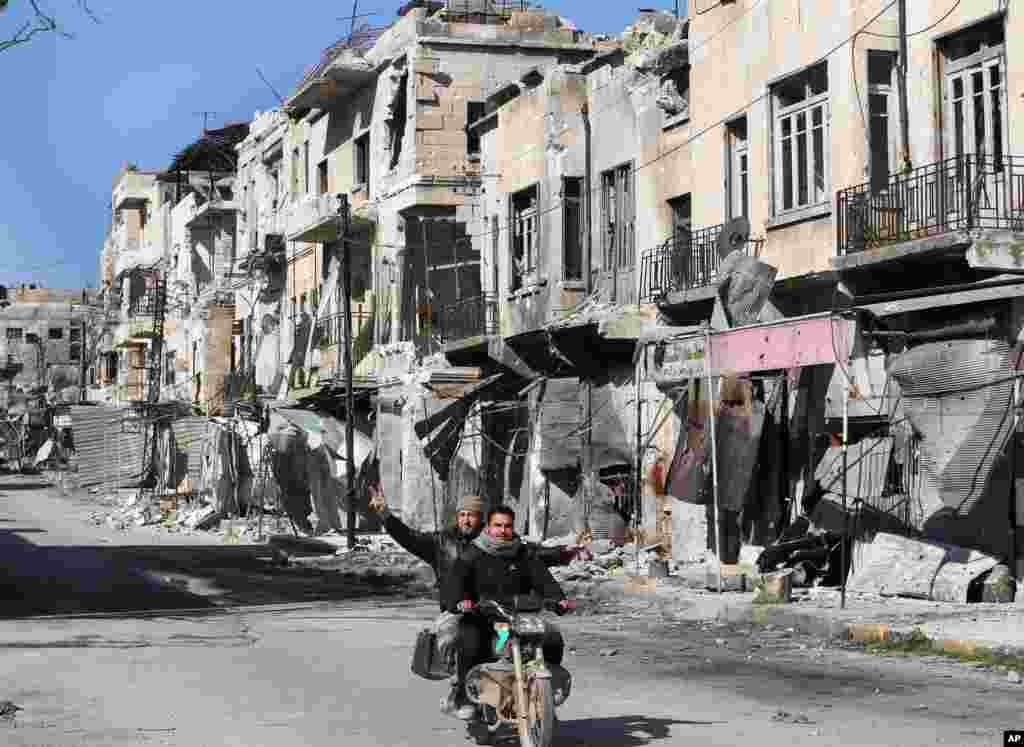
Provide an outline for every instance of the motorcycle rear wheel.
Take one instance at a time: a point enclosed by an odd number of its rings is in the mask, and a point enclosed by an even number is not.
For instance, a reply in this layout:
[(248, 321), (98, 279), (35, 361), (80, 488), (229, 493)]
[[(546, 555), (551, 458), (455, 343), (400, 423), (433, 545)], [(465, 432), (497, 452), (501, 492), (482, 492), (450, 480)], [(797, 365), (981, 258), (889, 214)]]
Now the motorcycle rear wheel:
[(550, 679), (544, 678), (536, 678), (531, 681), (527, 690), (527, 733), (521, 735), (521, 747), (551, 747), (554, 735), (556, 718), (553, 691)]

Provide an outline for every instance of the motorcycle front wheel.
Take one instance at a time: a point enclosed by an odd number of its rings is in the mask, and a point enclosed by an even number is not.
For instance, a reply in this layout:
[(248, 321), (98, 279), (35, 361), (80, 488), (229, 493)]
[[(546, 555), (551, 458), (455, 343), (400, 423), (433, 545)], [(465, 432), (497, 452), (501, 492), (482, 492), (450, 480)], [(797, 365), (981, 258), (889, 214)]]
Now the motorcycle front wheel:
[(556, 719), (553, 692), (550, 679), (544, 678), (536, 678), (529, 684), (527, 692), (527, 733), (521, 736), (521, 747), (550, 747), (553, 740)]

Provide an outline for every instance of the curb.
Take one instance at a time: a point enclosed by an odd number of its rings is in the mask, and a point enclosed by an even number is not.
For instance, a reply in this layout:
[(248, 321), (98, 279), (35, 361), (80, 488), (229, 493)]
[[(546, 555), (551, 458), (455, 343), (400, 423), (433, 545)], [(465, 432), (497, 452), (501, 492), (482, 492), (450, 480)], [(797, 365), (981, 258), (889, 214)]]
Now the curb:
[[(849, 641), (861, 644), (907, 640), (912, 638), (919, 626), (895, 627), (885, 622), (853, 622), (841, 619), (829, 611), (812, 613), (792, 608), (792, 604), (754, 604), (747, 600), (741, 601), (710, 595), (688, 595), (686, 586), (678, 582), (658, 585), (643, 577), (632, 579), (628, 577), (600, 583), (589, 589), (587, 596), (594, 601), (613, 600), (619, 601), (644, 599), (660, 612), (688, 620), (714, 620), (720, 622), (787, 628), (833, 641)], [(972, 656), (988, 651), (1024, 657), (1024, 648), (1001, 645), (974, 639), (932, 639), (932, 645), (936, 652)]]

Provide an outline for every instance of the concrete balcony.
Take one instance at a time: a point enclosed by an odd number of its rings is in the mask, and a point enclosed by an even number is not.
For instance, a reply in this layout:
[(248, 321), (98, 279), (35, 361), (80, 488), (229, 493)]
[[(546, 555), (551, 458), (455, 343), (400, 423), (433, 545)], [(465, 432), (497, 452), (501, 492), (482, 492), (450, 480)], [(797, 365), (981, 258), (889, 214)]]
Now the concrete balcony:
[(340, 229), (338, 210), (338, 195), (330, 193), (302, 197), (290, 205), (287, 212), (285, 236), (288, 241), (309, 242), (330, 242), (338, 240)]
[(113, 200), (113, 206), (115, 210), (141, 207), (151, 198), (153, 186), (155, 179), (153, 175), (140, 172), (124, 172), (114, 191)]
[(333, 59), (320, 65), (309, 73), (303, 81), (298, 90), (288, 101), (285, 106), (289, 112), (298, 113), (314, 109), (323, 109), (347, 96), (372, 83), (376, 77), (376, 71), (372, 63), (361, 57), (356, 51), (344, 50)]
[(893, 174), (882, 188), (872, 189), (870, 182), (854, 186), (837, 192), (837, 257), (833, 263), (839, 270), (941, 250), (970, 241), (969, 233), (992, 231), (1024, 232), (1024, 157), (965, 154), (916, 168), (906, 174)]
[(186, 217), (186, 226), (192, 229), (201, 228), (221, 228), (225, 227), (224, 219), (234, 217), (240, 207), (233, 201), (219, 201), (207, 202), (193, 207), (190, 217)]

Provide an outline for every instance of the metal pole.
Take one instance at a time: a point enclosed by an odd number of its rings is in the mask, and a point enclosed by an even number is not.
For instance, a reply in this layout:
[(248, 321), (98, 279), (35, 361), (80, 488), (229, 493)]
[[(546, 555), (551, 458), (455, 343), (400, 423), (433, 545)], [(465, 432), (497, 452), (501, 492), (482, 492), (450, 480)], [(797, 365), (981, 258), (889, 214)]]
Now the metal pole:
[(355, 548), (356, 542), (355, 480), (354, 449), (354, 403), (352, 357), (351, 281), (352, 274), (350, 248), (346, 241), (350, 219), (348, 195), (339, 194), (340, 244), (342, 267), (342, 294), (344, 321), (344, 351), (346, 414), (345, 412), (346, 436), (347, 520), (347, 543), (349, 549)]
[[(848, 474), (848, 437), (849, 415), (848, 411), (850, 382), (848, 378), (844, 383), (842, 401), (843, 405), (842, 414), (842, 469), (843, 473), (842, 486), (842, 510), (845, 530), (846, 526), (847, 508)], [(847, 537), (844, 530), (840, 540), (841, 584), (841, 609), (845, 609), (846, 597), (847, 567)], [(842, 361), (837, 361), (837, 365), (843, 365)]]
[(710, 365), (711, 339), (710, 331), (705, 331), (705, 342), (704, 361), (709, 401), (710, 421), (710, 437), (712, 464), (712, 469), (714, 540), (714, 546), (717, 568), (717, 579), (718, 593), (722, 594), (722, 566), (720, 550), (719, 490), (718, 478), (715, 404), (718, 394), (712, 390), (712, 375)]
[[(593, 471), (592, 430), (593, 405), (591, 379), (585, 381), (583, 421), (581, 465), (582, 473), (584, 528), (589, 530), (589, 519), (594, 497)], [(591, 164), (592, 132), (588, 106), (585, 102), (581, 109), (585, 138), (585, 212), (586, 240), (584, 244), (584, 255), (581, 268), (587, 296), (592, 292), (591, 281), (592, 248), (593, 236), (591, 217), (591, 189), (592, 171)]]
[(641, 429), (642, 409), (640, 378), (640, 361), (638, 358), (634, 370), (634, 384), (636, 404), (635, 413), (635, 430), (636, 444), (635, 453), (634, 496), (633, 515), (636, 574), (639, 575), (640, 557), (640, 529), (642, 498), (642, 454), (643, 450)]
[(1011, 467), (1008, 522), (1009, 534), (1008, 564), (1011, 570), (1011, 575), (1019, 578), (1017, 551), (1017, 507), (1019, 499), (1017, 491), (1017, 468), (1018, 434), (1020, 426), (1020, 380), (1019, 373), (1014, 380), (1013, 393), (1013, 406), (1014, 410), (1013, 429), (1010, 439), (1010, 463)]
[(898, 32), (900, 49), (898, 65), (901, 129), (902, 169), (906, 174), (911, 168), (907, 79), (908, 59), (907, 30), (907, 5), (906, 0), (898, 0)]

